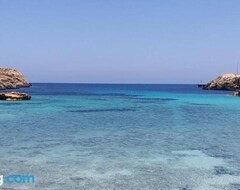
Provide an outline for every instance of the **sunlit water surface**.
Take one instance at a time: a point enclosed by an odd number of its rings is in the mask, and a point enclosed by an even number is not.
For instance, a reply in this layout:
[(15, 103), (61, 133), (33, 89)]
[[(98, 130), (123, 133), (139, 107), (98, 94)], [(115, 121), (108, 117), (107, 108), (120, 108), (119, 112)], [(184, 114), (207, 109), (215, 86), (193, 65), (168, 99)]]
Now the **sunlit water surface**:
[(9, 185), (5, 184), (1, 187), (7, 189), (68, 190), (152, 190), (240, 190), (240, 98), (229, 96), (229, 92), (211, 91), (203, 91), (194, 85), (106, 85), (72, 84), (34, 84), (31, 88), (22, 90), (32, 94), (32, 100), (24, 102), (0, 102), (0, 174), (4, 176), (14, 174), (31, 174), (35, 176), (35, 184), (17, 184)]

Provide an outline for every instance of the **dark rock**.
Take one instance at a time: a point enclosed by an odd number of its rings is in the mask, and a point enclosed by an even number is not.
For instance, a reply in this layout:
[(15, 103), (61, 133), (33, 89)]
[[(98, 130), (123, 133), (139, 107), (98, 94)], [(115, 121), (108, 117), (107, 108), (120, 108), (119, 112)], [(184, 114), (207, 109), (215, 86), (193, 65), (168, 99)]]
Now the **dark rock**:
[(0, 93), (0, 100), (16, 101), (19, 100), (30, 100), (31, 98), (31, 96), (27, 94), (23, 93), (13, 92), (7, 92), (5, 93)]

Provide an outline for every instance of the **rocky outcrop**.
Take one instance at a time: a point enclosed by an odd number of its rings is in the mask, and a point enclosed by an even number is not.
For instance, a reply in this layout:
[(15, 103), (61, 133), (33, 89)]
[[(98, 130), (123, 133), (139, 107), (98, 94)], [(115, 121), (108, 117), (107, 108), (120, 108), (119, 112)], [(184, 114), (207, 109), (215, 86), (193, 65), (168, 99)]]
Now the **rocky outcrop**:
[(240, 98), (240, 90), (238, 90), (232, 94), (234, 95), (232, 96), (239, 96)]
[(31, 96), (27, 94), (23, 93), (13, 92), (8, 92), (4, 93), (0, 93), (0, 100), (7, 100), (11, 101), (24, 100), (30, 100), (31, 98)]
[(24, 87), (30, 87), (31, 85), (31, 84), (27, 82), (27, 81), (23, 75), (23, 74), (18, 71), (14, 69), (2, 68), (0, 68), (0, 89), (14, 89)]
[(205, 85), (203, 85), (203, 89), (208, 90), (229, 90), (234, 91), (240, 89), (240, 75), (234, 74), (225, 74), (221, 76), (220, 76), (216, 79)]

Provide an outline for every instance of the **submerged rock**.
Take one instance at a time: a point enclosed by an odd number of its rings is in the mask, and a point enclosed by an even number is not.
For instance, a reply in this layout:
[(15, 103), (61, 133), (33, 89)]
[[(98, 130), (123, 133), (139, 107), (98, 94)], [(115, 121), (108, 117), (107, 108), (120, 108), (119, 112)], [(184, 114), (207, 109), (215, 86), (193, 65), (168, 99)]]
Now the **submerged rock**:
[(25, 78), (22, 73), (14, 69), (4, 68), (0, 68), (0, 89), (15, 89), (23, 87), (30, 87), (31, 85)]
[(13, 92), (8, 92), (4, 93), (0, 93), (0, 100), (16, 101), (19, 100), (30, 100), (31, 98), (31, 96), (25, 93)]
[(240, 75), (236, 74), (225, 74), (221, 76), (220, 76), (216, 79), (212, 81), (205, 85), (203, 85), (203, 89), (208, 90), (229, 90), (234, 91), (240, 89)]

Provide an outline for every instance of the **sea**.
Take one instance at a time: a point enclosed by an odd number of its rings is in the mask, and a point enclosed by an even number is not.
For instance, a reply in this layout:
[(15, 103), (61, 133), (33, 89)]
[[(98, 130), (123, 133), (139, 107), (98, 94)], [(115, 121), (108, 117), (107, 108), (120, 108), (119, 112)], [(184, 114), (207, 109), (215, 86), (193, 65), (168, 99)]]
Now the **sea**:
[[(59, 84), (34, 83), (32, 87), (19, 91), (29, 93), (33, 96), (31, 101), (0, 102), (0, 189), (17, 190), (240, 190), (240, 98), (231, 96), (232, 92), (214, 91), (204, 91), (195, 85), (119, 84)], [(34, 176), (34, 181), (21, 181), (19, 176), (30, 176)], [(3, 180), (1, 186), (1, 175)], [(18, 175), (18, 179), (13, 177)]]

